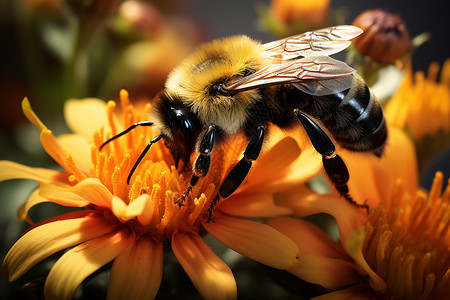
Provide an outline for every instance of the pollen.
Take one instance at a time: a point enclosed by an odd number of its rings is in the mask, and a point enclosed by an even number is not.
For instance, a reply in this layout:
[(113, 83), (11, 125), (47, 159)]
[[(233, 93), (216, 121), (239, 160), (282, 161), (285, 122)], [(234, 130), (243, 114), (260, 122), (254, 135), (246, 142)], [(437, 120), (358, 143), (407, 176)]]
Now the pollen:
[[(175, 163), (169, 149), (162, 142), (153, 144), (150, 150), (135, 170), (128, 185), (127, 178), (132, 167), (149, 141), (160, 133), (157, 129), (150, 127), (138, 127), (125, 135), (112, 141), (100, 150), (100, 147), (104, 141), (135, 123), (146, 119), (150, 106), (143, 109), (136, 109), (130, 104), (127, 92), (121, 91), (120, 98), (122, 114), (122, 121), (117, 121), (114, 113), (115, 103), (110, 101), (107, 106), (108, 130), (103, 128), (94, 133), (91, 154), (92, 165), (88, 176), (100, 180), (113, 196), (111, 210), (104, 210), (99, 208), (102, 212), (112, 214), (107, 220), (131, 227), (137, 235), (149, 235), (154, 239), (162, 241), (171, 238), (174, 232), (179, 231), (197, 230), (203, 220), (204, 212), (215, 195), (218, 184), (218, 176), (207, 177), (199, 182), (186, 199), (183, 206), (174, 203), (186, 190), (190, 175), (189, 167), (175, 167)], [(73, 180), (82, 179), (79, 171), (73, 170)]]
[(415, 196), (411, 197), (403, 191), (401, 182), (398, 183), (388, 202), (384, 206), (380, 205), (371, 212), (366, 227), (366, 238), (363, 250), (364, 256), (371, 267), (387, 284), (386, 290), (378, 292), (391, 298), (412, 299), (442, 299), (450, 294), (450, 182), (442, 194), (443, 174), (438, 172), (435, 177), (433, 185), (429, 195), (421, 191), (417, 192)]

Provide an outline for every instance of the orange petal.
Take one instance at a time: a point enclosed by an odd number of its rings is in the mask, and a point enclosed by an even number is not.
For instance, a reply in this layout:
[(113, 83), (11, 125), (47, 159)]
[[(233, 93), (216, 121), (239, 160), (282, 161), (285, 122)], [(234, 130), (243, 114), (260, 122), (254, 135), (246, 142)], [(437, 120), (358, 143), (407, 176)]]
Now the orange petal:
[(355, 300), (359, 300), (376, 299), (376, 295), (369, 289), (363, 284), (358, 285), (354, 286), (333, 292), (329, 293), (316, 297), (312, 298), (312, 300), (334, 300), (338, 299)]
[(21, 221), (26, 219), (29, 224), (33, 224), (33, 223), (29, 217), (28, 214), (29, 209), (34, 206), (40, 203), (48, 202), (49, 200), (39, 195), (39, 190), (41, 189), (37, 189), (32, 192), (32, 193), (27, 200), (26, 203), (19, 207), (18, 212), (18, 217)]
[(41, 143), (46, 152), (62, 167), (66, 170), (69, 170), (66, 165), (65, 160), (67, 154), (58, 142), (54, 135), (53, 135), (51, 130), (46, 129), (42, 129), (40, 137)]
[(324, 257), (313, 255), (302, 255), (296, 264), (287, 269), (288, 272), (308, 282), (321, 285), (322, 286), (329, 289), (333, 289), (354, 283), (362, 280), (362, 277), (358, 273), (356, 269), (356, 265), (352, 262), (346, 260)]
[(63, 187), (51, 184), (43, 183), (38, 190), (40, 196), (46, 199), (51, 202), (64, 206), (73, 207), (82, 207), (87, 206), (90, 202), (86, 199), (73, 192), (73, 189), (76, 189), (76, 187)]
[[(286, 137), (281, 140), (270, 148), (259, 157), (252, 167), (252, 170), (247, 179), (246, 184), (246, 189), (254, 185), (259, 187), (262, 183), (271, 181), (274, 179), (283, 175), (291, 164), (299, 157), (301, 151), (294, 139), (290, 137)], [(283, 156), (279, 154), (283, 152)]]
[(275, 205), (273, 195), (265, 193), (263, 194), (258, 194), (258, 193), (245, 190), (245, 193), (240, 193), (234, 194), (225, 200), (220, 204), (220, 210), (227, 213), (235, 216), (250, 217), (271, 217), (290, 214), (292, 210), (286, 207)]
[(31, 105), (28, 99), (28, 98), (25, 97), (22, 102), (22, 109), (24, 114), (28, 120), (32, 123), (41, 131), (47, 127), (42, 123), (42, 122), (37, 116), (32, 109)]
[(296, 243), (299, 249), (299, 256), (310, 254), (326, 257), (348, 260), (352, 260), (345, 252), (340, 244), (331, 239), (323, 230), (310, 222), (289, 217), (281, 217), (279, 218), (270, 219), (264, 223), (279, 231)]
[(218, 257), (214, 253), (198, 234), (194, 233), (177, 232), (173, 235), (172, 242), (172, 249), (175, 255), (182, 266), (203, 298), (208, 299), (236, 299), (237, 295), (237, 289), (234, 277), (228, 266)]
[(163, 268), (163, 247), (161, 243), (156, 244), (148, 238), (144, 236), (131, 245), (115, 259), (111, 270), (110, 281), (108, 287), (107, 299), (154, 299), (159, 289), (161, 283)]
[(134, 235), (124, 231), (120, 231), (113, 234), (108, 234), (88, 241), (71, 249), (62, 255), (53, 266), (47, 277), (44, 289), (45, 298), (49, 300), (70, 299), (76, 289), (83, 280), (91, 274), (121, 254), (134, 239)]
[(285, 269), (294, 264), (297, 258), (296, 257), (299, 250), (294, 242), (268, 225), (255, 222), (248, 220), (222, 215), (216, 212), (214, 216), (214, 222), (207, 223), (203, 224), (207, 231), (213, 235), (217, 239), (232, 249), (249, 258), (274, 268)]
[(326, 213), (331, 215), (336, 219), (341, 239), (345, 240), (347, 236), (365, 222), (366, 216), (365, 210), (356, 208), (344, 199), (335, 195), (319, 194), (314, 193), (307, 187), (303, 185), (300, 185), (282, 194), (276, 203), (286, 206), (294, 210), (294, 216), (302, 217), (318, 213)]
[(370, 154), (356, 154), (342, 149), (342, 155), (348, 168), (350, 175), (350, 180), (348, 183), (350, 193), (357, 201), (362, 203), (367, 200), (370, 206), (374, 207), (383, 201), (383, 199), (388, 199), (391, 191), (394, 187), (399, 177), (406, 183), (405, 188), (410, 195), (414, 195), (418, 185), (418, 173), (417, 160), (414, 145), (408, 136), (401, 130), (395, 127), (389, 127), (389, 136), (386, 145), (385, 151), (380, 159)]
[(111, 208), (111, 204), (113, 196), (111, 192), (104, 186), (98, 178), (88, 178), (69, 188), (69, 190), (90, 202), (91, 203), (103, 207)]
[(24, 165), (9, 161), (0, 161), (0, 181), (3, 181), (13, 179), (27, 179), (34, 180), (40, 182), (44, 182), (48, 183), (60, 181), (65, 180), (64, 176), (66, 175), (65, 173), (60, 171), (42, 168), (37, 168), (29, 167)]
[(86, 174), (89, 174), (89, 169), (91, 165), (91, 147), (89, 144), (88, 140), (83, 137), (79, 135), (73, 134), (64, 134), (57, 137), (57, 140), (61, 147), (66, 153), (70, 153), (76, 164), (76, 166)]
[(86, 141), (90, 141), (92, 139), (94, 130), (96, 130), (107, 125), (106, 104), (103, 100), (92, 98), (81, 99), (83, 100), (71, 99), (65, 102), (64, 109), (64, 114), (66, 122), (70, 129), (75, 133), (82, 135)]
[(76, 218), (63, 220), (44, 224), (36, 227), (30, 230), (17, 241), (9, 251), (4, 261), (2, 271), (3, 275), (11, 281), (15, 280), (40, 261), (53, 254), (61, 250), (102, 235), (110, 231), (111, 227), (102, 218), (89, 216)]
[(350, 256), (355, 260), (359, 267), (365, 271), (370, 278), (370, 284), (372, 288), (376, 291), (380, 291), (385, 289), (387, 285), (384, 280), (373, 271), (366, 261), (363, 255), (362, 250), (365, 238), (365, 228), (366, 227), (362, 226), (350, 234), (344, 243), (345, 249)]

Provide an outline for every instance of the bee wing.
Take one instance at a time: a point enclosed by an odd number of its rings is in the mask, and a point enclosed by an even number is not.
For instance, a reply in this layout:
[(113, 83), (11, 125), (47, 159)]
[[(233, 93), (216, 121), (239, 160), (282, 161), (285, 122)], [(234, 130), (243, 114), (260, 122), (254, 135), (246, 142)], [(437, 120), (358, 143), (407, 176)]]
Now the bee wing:
[[(355, 70), (342, 61), (336, 60), (327, 56), (321, 56), (311, 57), (313, 56), (276, 64), (270, 64), (254, 74), (236, 80), (224, 86), (226, 93), (233, 94), (248, 90), (275, 85), (294, 84), (298, 88), (310, 94), (317, 95), (325, 95), (344, 90), (350, 87), (344, 80), (336, 80), (353, 74)], [(335, 83), (323, 83), (332, 79)], [(323, 85), (328, 87), (327, 89), (318, 87)]]
[(302, 57), (322, 55), (331, 55), (341, 51), (348, 47), (351, 42), (349, 41), (363, 32), (363, 30), (358, 27), (350, 25), (341, 25), (307, 32), (268, 43), (263, 45), (263, 55), (274, 59), (287, 60)]

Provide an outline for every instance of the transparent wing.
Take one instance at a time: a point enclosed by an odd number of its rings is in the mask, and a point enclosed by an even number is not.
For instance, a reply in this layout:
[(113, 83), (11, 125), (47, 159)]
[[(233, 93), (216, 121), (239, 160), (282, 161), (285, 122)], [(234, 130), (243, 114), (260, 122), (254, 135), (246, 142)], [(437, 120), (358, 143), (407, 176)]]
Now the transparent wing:
[[(273, 85), (294, 84), (301, 90), (314, 95), (322, 95), (329, 94), (349, 88), (347, 80), (340, 81), (336, 80), (353, 74), (355, 70), (342, 61), (336, 60), (326, 56), (313, 56), (277, 64), (272, 64), (251, 75), (242, 78), (232, 82), (224, 86), (226, 93), (233, 94), (252, 89), (260, 88)], [(334, 80), (334, 83), (323, 83), (330, 80)], [(318, 86), (324, 86), (322, 89)]]
[(349, 41), (363, 32), (363, 30), (358, 27), (350, 25), (341, 25), (308, 32), (278, 40), (273, 42), (267, 43), (263, 45), (263, 55), (274, 59), (287, 60), (310, 56), (325, 55), (331, 55), (341, 51), (348, 47), (351, 42)]

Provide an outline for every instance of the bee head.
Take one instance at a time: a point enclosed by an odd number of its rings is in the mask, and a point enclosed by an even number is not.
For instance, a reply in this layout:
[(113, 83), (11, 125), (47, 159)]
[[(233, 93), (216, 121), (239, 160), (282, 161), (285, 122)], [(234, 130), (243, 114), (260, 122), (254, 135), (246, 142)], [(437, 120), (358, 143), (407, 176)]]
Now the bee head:
[(178, 95), (162, 92), (156, 99), (156, 101), (152, 109), (150, 118), (165, 137), (168, 145), (171, 150), (174, 157), (177, 161), (180, 157), (183, 161), (188, 161), (191, 153), (193, 152), (197, 139), (202, 129), (202, 125), (196, 115), (192, 113), (190, 109), (183, 103)]

